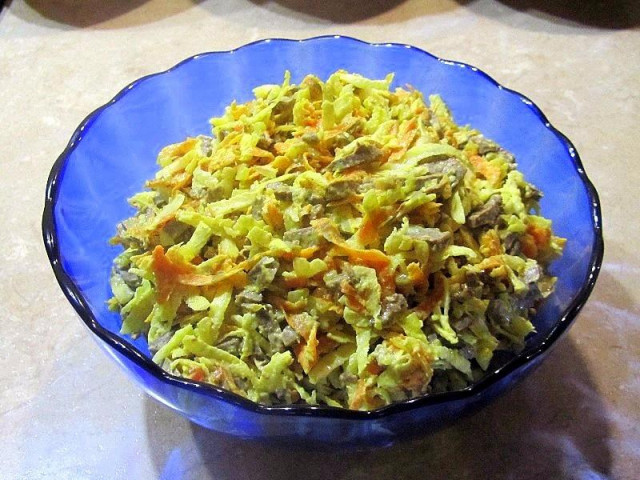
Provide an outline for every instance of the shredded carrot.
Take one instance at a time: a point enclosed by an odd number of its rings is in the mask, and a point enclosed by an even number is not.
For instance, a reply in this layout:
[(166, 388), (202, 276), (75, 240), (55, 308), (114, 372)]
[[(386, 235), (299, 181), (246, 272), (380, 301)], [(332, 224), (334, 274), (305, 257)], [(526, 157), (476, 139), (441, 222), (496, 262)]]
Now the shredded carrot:
[(166, 256), (163, 246), (159, 245), (154, 248), (152, 255), (153, 260), (152, 265), (152, 270), (155, 275), (158, 293), (158, 302), (162, 303), (166, 302), (177, 285), (180, 281), (180, 276), (187, 274), (191, 274), (196, 267), (184, 261), (181, 256), (177, 255)]
[(368, 245), (376, 243), (379, 241), (379, 228), (385, 220), (389, 218), (389, 213), (385, 210), (377, 210), (365, 214), (363, 220), (362, 225), (356, 234), (359, 241), (362, 245)]
[(274, 158), (273, 154), (270, 152), (257, 147), (252, 148), (252, 153), (251, 153), (253, 157), (261, 158), (265, 158), (273, 160)]
[(469, 159), (478, 174), (482, 175), (492, 186), (497, 186), (500, 182), (503, 176), (503, 172), (497, 167), (493, 165), (484, 158), (478, 155), (471, 155)]
[(267, 202), (265, 205), (263, 215), (264, 220), (273, 228), (277, 230), (284, 228), (284, 218), (280, 210), (275, 202)]
[(223, 263), (224, 269), (213, 274), (196, 273), (194, 265), (185, 261), (178, 252), (170, 251), (165, 254), (163, 246), (157, 245), (152, 252), (152, 270), (155, 276), (158, 290), (158, 303), (165, 303), (178, 284), (190, 286), (207, 287), (220, 284), (241, 288), (247, 284), (248, 280), (245, 269), (251, 267), (257, 260), (252, 259), (247, 264), (247, 261), (234, 265), (230, 262)]
[(213, 275), (204, 274), (188, 273), (186, 274), (182, 274), (178, 276), (178, 282), (185, 285), (196, 286), (204, 286), (212, 284)]
[(348, 246), (341, 236), (335, 224), (330, 219), (322, 218), (312, 222), (312, 226), (317, 230), (319, 234), (332, 243), (346, 254), (353, 263), (366, 265), (379, 271), (391, 264), (391, 259), (381, 251), (376, 249), (359, 249)]
[(526, 230), (528, 234), (532, 236), (535, 243), (538, 249), (542, 250), (546, 249), (549, 245), (551, 237), (551, 230), (547, 227), (543, 227), (533, 224), (529, 224)]
[(158, 155), (158, 159), (160, 163), (164, 164), (164, 162), (170, 159), (184, 156), (188, 152), (193, 149), (197, 141), (195, 138), (189, 137), (184, 141), (180, 143), (169, 145), (163, 148)]
[(292, 260), (295, 258), (299, 257), (307, 259), (314, 257), (314, 254), (320, 250), (320, 248), (316, 246), (311, 246), (313, 247), (308, 247), (300, 249), (293, 249), (288, 252), (282, 252), (278, 255), (282, 258), (288, 260)]
[(286, 287), (292, 289), (296, 289), (303, 288), (309, 284), (309, 279), (300, 277), (284, 277), (283, 280)]
[(303, 125), (316, 128), (319, 122), (319, 119), (317, 118), (306, 118)]
[(203, 369), (199, 367), (194, 367), (191, 371), (188, 377), (195, 381), (203, 381), (205, 378), (205, 374), (204, 369)]
[(303, 339), (308, 340), (310, 337), (310, 333), (312, 329), (314, 324), (314, 320), (309, 320), (309, 317), (302, 316), (298, 315), (290, 315), (285, 313), (285, 317), (287, 324), (303, 338)]
[(429, 315), (434, 309), (444, 298), (445, 291), (444, 288), (444, 280), (441, 273), (434, 276), (434, 282), (433, 289), (428, 295), (423, 302), (420, 303), (415, 309)]
[(417, 121), (415, 117), (407, 123), (403, 133), (400, 138), (398, 142), (400, 146), (400, 149), (392, 153), (389, 157), (389, 161), (391, 162), (399, 160), (402, 158), (417, 136)]
[(367, 372), (372, 375), (378, 375), (384, 371), (384, 368), (379, 365), (375, 360), (373, 360), (367, 365), (366, 370)]
[(388, 256), (379, 250), (375, 249), (365, 250), (354, 249), (343, 246), (339, 246), (345, 251), (352, 262), (365, 265), (375, 269), (375, 270), (380, 271), (384, 269), (390, 265), (391, 261)]
[(359, 379), (353, 397), (349, 403), (349, 408), (356, 410), (363, 408), (369, 410), (378, 408), (384, 405), (385, 401), (378, 396), (374, 396), (369, 388), (367, 388), (366, 381), (365, 379)]
[(426, 284), (427, 278), (423, 270), (418, 263), (414, 262), (407, 265), (407, 272), (412, 285), (417, 286)]
[(356, 289), (346, 280), (340, 284), (341, 291), (345, 296), (347, 302), (347, 306), (358, 313), (362, 314), (366, 313), (366, 309), (365, 302), (359, 295)]
[(308, 373), (318, 361), (318, 353), (317, 349), (318, 345), (318, 341), (316, 337), (317, 333), (317, 324), (314, 324), (310, 331), (307, 340), (300, 343), (294, 348), (298, 362), (302, 367), (305, 373)]
[(170, 188), (173, 192), (177, 191), (186, 186), (191, 182), (192, 178), (192, 174), (181, 170), (181, 172), (177, 172), (169, 178), (159, 178), (151, 180), (146, 183), (147, 187), (154, 189), (161, 187)]
[(350, 409), (358, 410), (362, 406), (365, 401), (366, 393), (366, 385), (365, 380), (361, 378), (358, 381), (354, 395), (349, 404)]
[(538, 255), (538, 247), (535, 240), (533, 236), (525, 232), (520, 238), (520, 242), (521, 250), (527, 257), (532, 258), (536, 258)]
[(504, 264), (500, 255), (490, 257), (486, 258), (476, 265), (479, 269), (486, 270), (490, 270), (504, 265)]
[(501, 243), (499, 235), (495, 229), (492, 229), (487, 231), (481, 236), (480, 241), (480, 252), (486, 257), (497, 255), (501, 254)]
[(377, 272), (382, 294), (384, 297), (391, 295), (396, 292), (395, 272), (388, 266), (384, 268)]
[(333, 350), (338, 346), (337, 342), (331, 339), (325, 334), (318, 336), (317, 352), (319, 356), (328, 353)]

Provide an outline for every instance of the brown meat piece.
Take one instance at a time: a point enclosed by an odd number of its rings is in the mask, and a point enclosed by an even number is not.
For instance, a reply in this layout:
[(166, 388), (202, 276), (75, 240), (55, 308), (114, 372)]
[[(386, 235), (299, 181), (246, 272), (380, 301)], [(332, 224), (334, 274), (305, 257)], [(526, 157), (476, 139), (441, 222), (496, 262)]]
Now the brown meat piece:
[(496, 143), (486, 138), (482, 135), (476, 135), (470, 139), (478, 146), (478, 154), (483, 156), (490, 153), (499, 153), (510, 163), (514, 163), (515, 159), (511, 153), (501, 147)]
[(436, 247), (441, 247), (446, 245), (452, 237), (451, 232), (444, 232), (437, 228), (428, 228), (414, 225), (410, 225), (407, 231), (407, 235), (414, 238), (425, 241)]
[(295, 103), (295, 99), (287, 96), (280, 99), (272, 109), (272, 118), (276, 124), (284, 124), (290, 122), (293, 118), (293, 107)]
[(281, 182), (272, 182), (267, 184), (265, 188), (273, 191), (276, 199), (282, 201), (292, 201), (293, 196), (293, 192), (292, 187)]
[(309, 132), (311, 133), (307, 133), (303, 134), (301, 138), (306, 144), (311, 145), (316, 145), (320, 142), (318, 135), (313, 132)]
[(273, 282), (279, 266), (279, 262), (274, 258), (269, 256), (265, 256), (258, 261), (258, 262), (248, 273), (249, 278), (253, 285), (259, 289), (263, 289)]
[(408, 303), (406, 299), (402, 294), (395, 293), (384, 298), (382, 301), (380, 318), (383, 327), (388, 327), (397, 321), (408, 308)]
[(199, 147), (200, 151), (200, 152), (203, 156), (208, 157), (212, 154), (213, 151), (212, 146), (212, 138), (204, 135), (200, 135), (197, 137), (200, 141)]
[(500, 195), (492, 195), (484, 205), (469, 215), (468, 220), (468, 225), (472, 228), (488, 225), (490, 226), (495, 225), (502, 210), (502, 199)]
[(320, 243), (320, 238), (317, 234), (313, 227), (299, 228), (301, 229), (290, 230), (285, 232), (283, 238), (284, 241), (290, 243), (300, 246), (301, 248), (305, 248), (317, 245)]
[(467, 171), (466, 167), (458, 160), (454, 158), (447, 158), (449, 159), (442, 160), (427, 164), (428, 171), (432, 174), (444, 174), (450, 177), (451, 188), (455, 188), (460, 183)]
[(360, 143), (362, 144), (358, 144), (354, 152), (342, 158), (334, 160), (327, 168), (332, 171), (339, 172), (346, 169), (361, 165), (370, 164), (379, 161), (383, 158), (384, 154), (382, 150), (375, 146), (370, 144)]
[(262, 303), (263, 299), (262, 293), (249, 288), (243, 290), (236, 295), (235, 302), (238, 305), (248, 304), (255, 303)]
[(338, 180), (329, 184), (326, 190), (325, 198), (327, 202), (335, 202), (343, 200), (356, 193), (358, 188), (359, 183), (355, 181), (351, 180)]

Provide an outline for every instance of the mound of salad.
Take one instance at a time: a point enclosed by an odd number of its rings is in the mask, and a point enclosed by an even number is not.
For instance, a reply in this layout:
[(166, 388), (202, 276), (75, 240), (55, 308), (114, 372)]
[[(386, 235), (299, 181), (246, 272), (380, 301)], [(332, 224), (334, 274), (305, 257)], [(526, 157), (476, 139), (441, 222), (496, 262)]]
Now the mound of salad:
[(432, 95), (426, 102), (421, 92), (409, 87), (390, 90), (393, 75), (376, 80), (339, 70), (324, 82), (311, 74), (295, 85), (286, 72), (283, 84), (255, 87), (253, 101), (230, 104), (221, 117), (211, 119), (213, 137), (199, 136), (163, 148), (158, 157), (159, 171), (130, 202), (138, 212), (120, 224), (112, 242), (126, 248), (113, 262), (110, 308), (121, 313), (123, 334), (145, 335), (155, 363), (174, 375), (217, 386), (261, 404), (318, 404), (367, 411), (426, 394), (461, 389), (483, 377), (496, 351), (518, 352), (534, 328), (531, 319), (539, 302), (552, 291), (555, 279), (546, 273), (549, 263), (561, 253), (565, 240), (552, 234), (551, 222), (538, 214), (541, 192), (524, 179), (510, 153), (472, 128), (457, 125), (440, 96)]

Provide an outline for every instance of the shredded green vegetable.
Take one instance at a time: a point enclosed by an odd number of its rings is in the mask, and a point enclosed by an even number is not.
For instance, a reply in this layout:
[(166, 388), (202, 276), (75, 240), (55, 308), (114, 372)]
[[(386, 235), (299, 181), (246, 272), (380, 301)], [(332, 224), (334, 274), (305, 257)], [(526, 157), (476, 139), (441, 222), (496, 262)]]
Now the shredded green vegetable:
[(161, 169), (130, 202), (139, 212), (120, 224), (113, 242), (126, 248), (114, 261), (110, 307), (122, 313), (122, 333), (146, 335), (154, 361), (173, 374), (215, 385), (265, 405), (307, 403), (367, 410), (426, 394), (463, 388), (482, 377), (496, 350), (519, 351), (534, 328), (531, 319), (539, 302), (552, 291), (555, 279), (545, 272), (550, 262), (561, 253), (565, 240), (553, 235), (550, 221), (538, 215), (540, 192), (517, 171), (514, 156), (470, 127), (457, 126), (441, 97), (431, 96), (427, 105), (421, 93), (412, 89), (390, 89), (392, 74), (379, 81), (338, 70), (324, 82), (311, 75), (295, 86), (287, 73), (282, 85), (261, 85), (254, 90), (255, 98), (245, 104), (231, 103), (221, 117), (212, 118), (213, 137), (199, 136), (164, 148), (157, 159)]

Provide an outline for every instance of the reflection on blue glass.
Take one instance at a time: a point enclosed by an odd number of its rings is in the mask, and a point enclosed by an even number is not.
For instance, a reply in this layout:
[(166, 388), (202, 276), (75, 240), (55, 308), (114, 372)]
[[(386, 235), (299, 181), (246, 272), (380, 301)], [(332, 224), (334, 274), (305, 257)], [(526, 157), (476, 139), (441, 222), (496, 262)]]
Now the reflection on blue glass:
[(185, 462), (183, 459), (183, 455), (180, 447), (175, 447), (169, 454), (162, 471), (160, 475), (160, 480), (179, 480), (184, 478), (185, 468)]
[[(61, 269), (57, 272), (65, 290), (89, 327), (100, 335), (99, 344), (149, 394), (202, 426), (246, 437), (268, 437), (279, 440), (301, 437), (339, 443), (386, 443), (399, 434), (430, 429), (456, 418), (491, 399), (532, 370), (545, 355), (539, 355), (505, 375), (500, 373), (480, 394), (463, 396), (412, 409), (400, 408), (392, 413), (363, 421), (339, 414), (319, 415), (266, 414), (242, 407), (211, 390), (166, 378), (144, 358), (149, 352), (144, 338), (132, 339), (119, 334), (120, 318), (105, 307), (109, 294), (108, 280), (111, 263), (119, 251), (108, 243), (117, 223), (133, 213), (126, 199), (139, 190), (156, 169), (155, 158), (161, 147), (189, 136), (209, 133), (208, 118), (222, 113), (225, 105), (234, 100), (247, 101), (255, 85), (281, 82), (285, 70), (291, 70), (293, 82), (311, 73), (323, 78), (340, 68), (378, 78), (394, 71), (396, 86), (410, 84), (427, 94), (439, 93), (449, 105), (458, 123), (471, 125), (512, 151), (526, 177), (545, 192), (541, 203), (544, 215), (552, 219), (557, 233), (568, 238), (565, 255), (552, 266), (559, 279), (556, 291), (535, 317), (537, 331), (524, 354), (535, 351), (556, 331), (563, 332), (590, 291), (589, 280), (601, 261), (601, 233), (591, 204), (598, 199), (585, 178), (578, 173), (575, 155), (566, 140), (548, 125), (535, 106), (516, 93), (500, 87), (483, 73), (464, 65), (441, 61), (420, 50), (397, 45), (372, 45), (347, 38), (327, 37), (300, 42), (279, 40), (256, 43), (233, 52), (205, 54), (185, 62), (170, 71), (140, 80), (104, 108), (89, 118), (82, 134), (54, 168), (56, 196), (53, 210), (44, 211), (45, 237), (51, 237), (51, 214), (54, 222)], [(56, 255), (55, 245), (49, 241), (50, 255)], [(171, 462), (167, 466), (167, 478), (171, 477)], [(175, 451), (177, 464), (181, 452)], [(557, 322), (570, 311), (567, 319)]]

